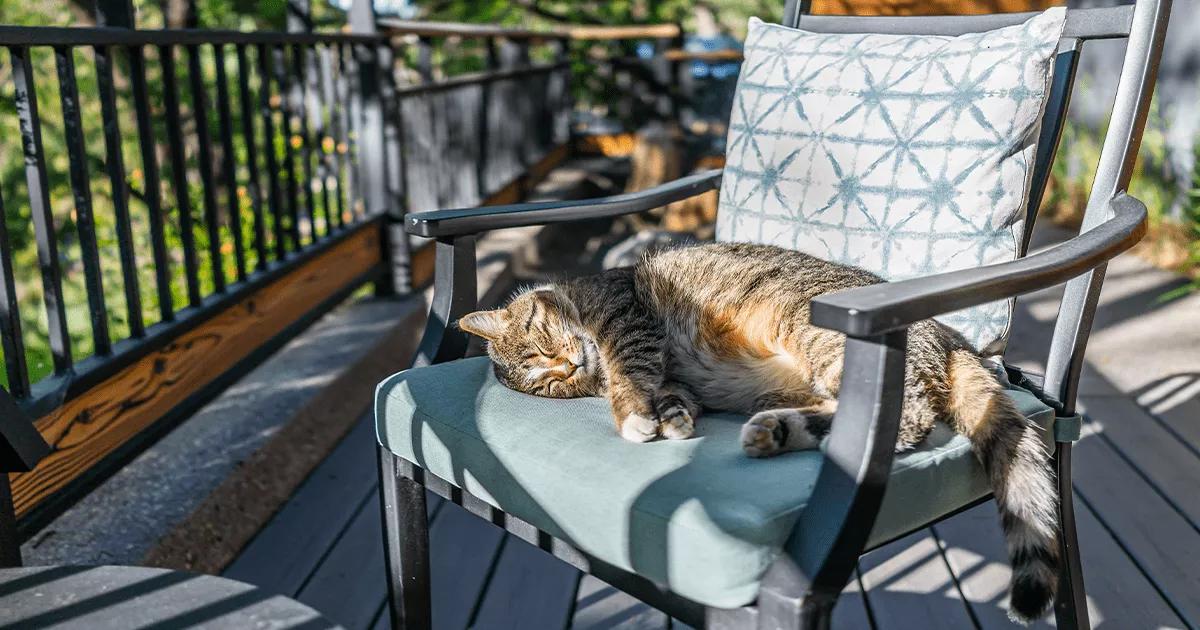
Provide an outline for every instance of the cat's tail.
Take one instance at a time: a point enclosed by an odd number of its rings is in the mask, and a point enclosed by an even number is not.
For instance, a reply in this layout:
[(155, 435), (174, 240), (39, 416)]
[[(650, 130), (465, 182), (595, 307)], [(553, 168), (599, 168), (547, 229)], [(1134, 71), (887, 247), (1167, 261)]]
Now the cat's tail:
[(1053, 601), (1056, 593), (1059, 561), (1056, 484), (1045, 446), (1037, 430), (1003, 393), (999, 382), (974, 353), (956, 349), (951, 354), (948, 366), (950, 390), (949, 407), (960, 432), (970, 440), (974, 451), (989, 475), (992, 489), (998, 504), (1013, 572), (1010, 587), (1010, 618), (1023, 624), (1041, 617)]

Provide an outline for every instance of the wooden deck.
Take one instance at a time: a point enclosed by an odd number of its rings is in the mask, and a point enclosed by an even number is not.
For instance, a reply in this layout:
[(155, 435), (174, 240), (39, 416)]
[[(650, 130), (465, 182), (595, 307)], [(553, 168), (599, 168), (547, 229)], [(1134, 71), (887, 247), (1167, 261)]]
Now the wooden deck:
[[(1077, 517), (1092, 621), (1096, 628), (1200, 628), (1200, 402), (1200, 371), (1185, 363), (1200, 361), (1200, 352), (1181, 354), (1168, 365), (1149, 363), (1135, 369), (1146, 385), (1114, 384), (1089, 364), (1081, 382), (1081, 403), (1090, 417), (1074, 455)], [(350, 629), (385, 628), (383, 557), (372, 426), (365, 417), (228, 569), (226, 575), (299, 598)], [(668, 628), (682, 625), (452, 505), (438, 500), (430, 502), (434, 620), (436, 628)], [(857, 576), (835, 610), (837, 628), (911, 629), (1012, 628), (1003, 606), (1009, 572), (994, 504), (986, 504), (869, 553), (861, 560)], [(1104, 361), (1106, 346), (1123, 321), (1146, 321), (1164, 287), (1135, 293), (1116, 288), (1098, 316), (1097, 356)], [(1009, 354), (1023, 366), (1044, 352), (1048, 335), (1031, 331)], [(1031, 308), (1018, 308), (1018, 329), (1047, 332), (1054, 313), (1035, 318), (1037, 294)], [(1194, 328), (1171, 345), (1199, 345)], [(1122, 344), (1150, 344), (1148, 335)], [(1053, 627), (1050, 618), (1033, 627)]]

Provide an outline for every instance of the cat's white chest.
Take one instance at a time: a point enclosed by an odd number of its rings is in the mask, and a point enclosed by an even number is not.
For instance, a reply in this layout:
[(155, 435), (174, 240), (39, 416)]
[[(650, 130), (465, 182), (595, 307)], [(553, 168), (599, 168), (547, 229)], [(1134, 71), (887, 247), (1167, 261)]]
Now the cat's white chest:
[(721, 356), (697, 343), (695, 331), (684, 325), (667, 325), (667, 332), (670, 354), (668, 370), (670, 378), (683, 383), (699, 396), (705, 407), (748, 414), (754, 410), (756, 402), (764, 396), (783, 387), (791, 387), (795, 384), (781, 382), (780, 375), (784, 373), (796, 374), (790, 357), (782, 355), (767, 358), (737, 357)]

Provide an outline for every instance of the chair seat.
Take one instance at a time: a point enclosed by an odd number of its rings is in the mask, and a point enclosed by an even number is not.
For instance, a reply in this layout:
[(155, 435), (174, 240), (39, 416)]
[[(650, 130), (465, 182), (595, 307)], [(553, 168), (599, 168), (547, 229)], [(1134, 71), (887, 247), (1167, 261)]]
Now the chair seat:
[[(606, 400), (594, 399), (552, 400), (511, 391), (495, 380), (487, 357), (478, 357), (405, 371), (386, 379), (377, 390), (376, 417), (379, 442), (396, 455), (604, 561), (669, 586), (673, 592), (708, 606), (730, 608), (754, 602), (761, 577), (779, 554), (812, 493), (823, 458), (819, 451), (791, 453), (768, 459), (753, 459), (740, 452), (739, 431), (746, 416), (712, 412), (699, 419), (694, 439), (636, 444), (623, 440), (615, 433)], [(901, 535), (988, 494), (988, 481), (965, 439), (941, 425), (919, 449), (897, 456), (881, 512), (871, 536), (873, 544)], [(1029, 392), (1013, 387), (1007, 392), (1025, 414), (1045, 428), (1052, 422), (1053, 412)]]
[(334, 630), (341, 627), (323, 617), (312, 608), (284, 596), (264, 591), (254, 586), (225, 578), (163, 569), (128, 566), (44, 566), (0, 570), (0, 628), (53, 628), (89, 630), (144, 628), (213, 628)]

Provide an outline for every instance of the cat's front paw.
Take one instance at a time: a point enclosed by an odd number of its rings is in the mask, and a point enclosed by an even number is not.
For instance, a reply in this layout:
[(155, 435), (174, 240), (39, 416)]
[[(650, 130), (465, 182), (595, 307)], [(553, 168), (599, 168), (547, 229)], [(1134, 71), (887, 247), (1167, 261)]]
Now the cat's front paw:
[(688, 410), (681, 406), (673, 406), (662, 410), (660, 420), (660, 430), (662, 437), (673, 440), (691, 438), (694, 433), (694, 418)]
[(621, 420), (619, 430), (621, 437), (632, 442), (642, 443), (653, 440), (658, 436), (659, 428), (659, 422), (653, 418), (636, 413), (629, 413)]

